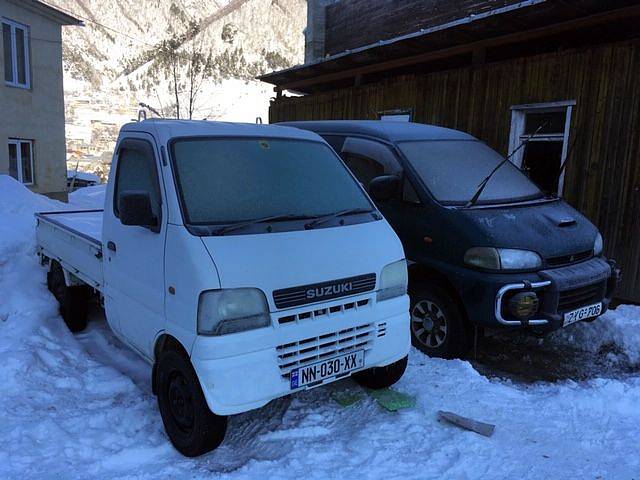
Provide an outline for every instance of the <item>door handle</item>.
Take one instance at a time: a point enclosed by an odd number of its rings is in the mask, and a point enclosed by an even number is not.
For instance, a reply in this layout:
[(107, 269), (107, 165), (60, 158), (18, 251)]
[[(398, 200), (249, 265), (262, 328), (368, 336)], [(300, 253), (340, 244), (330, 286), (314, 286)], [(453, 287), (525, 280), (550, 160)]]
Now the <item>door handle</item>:
[(115, 243), (112, 241), (108, 241), (107, 244), (107, 248), (112, 251), (115, 252), (116, 252), (117, 248)]

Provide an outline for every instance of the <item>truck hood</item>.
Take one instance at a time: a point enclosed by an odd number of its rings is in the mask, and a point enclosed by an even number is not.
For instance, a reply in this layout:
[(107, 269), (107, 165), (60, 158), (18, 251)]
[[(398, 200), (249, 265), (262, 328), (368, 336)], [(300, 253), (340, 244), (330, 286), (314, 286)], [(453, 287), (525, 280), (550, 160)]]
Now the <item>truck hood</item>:
[(221, 288), (236, 288), (245, 287), (260, 288), (266, 294), (271, 311), (276, 309), (271, 292), (275, 290), (334, 280), (363, 274), (376, 273), (376, 290), (381, 270), (385, 265), (404, 258), (403, 248), (398, 238), (384, 219), (360, 224), (310, 230), (259, 234), (200, 237), (215, 264), (219, 273)]
[[(535, 251), (545, 258), (560, 256), (588, 251), (593, 248), (598, 230), (588, 219), (562, 200), (543, 204), (483, 209), (470, 209), (461, 211), (463, 220), (472, 224), (474, 232), (470, 241), (480, 246), (490, 246), (506, 248), (517, 248)], [(485, 244), (480, 244), (478, 240)]]

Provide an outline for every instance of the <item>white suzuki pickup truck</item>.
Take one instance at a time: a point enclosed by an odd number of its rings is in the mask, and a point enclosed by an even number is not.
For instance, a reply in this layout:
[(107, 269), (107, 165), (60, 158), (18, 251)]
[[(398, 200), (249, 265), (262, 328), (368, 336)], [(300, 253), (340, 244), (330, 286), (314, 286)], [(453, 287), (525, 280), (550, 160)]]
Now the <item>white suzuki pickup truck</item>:
[(402, 244), (362, 188), (328, 144), (314, 133), (288, 127), (199, 121), (149, 120), (124, 125), (119, 135), (106, 193), (104, 210), (37, 213), (38, 252), (42, 265), (48, 267), (47, 284), (59, 302), (62, 317), (74, 333), (86, 327), (88, 302), (95, 293), (103, 302), (108, 323), (114, 334), (151, 364), (151, 379), (166, 432), (177, 450), (192, 457), (216, 448), (224, 439), (228, 416), (260, 407), (274, 399), (350, 376), (367, 388), (384, 388), (396, 382), (404, 373), (410, 343), (406, 267)]

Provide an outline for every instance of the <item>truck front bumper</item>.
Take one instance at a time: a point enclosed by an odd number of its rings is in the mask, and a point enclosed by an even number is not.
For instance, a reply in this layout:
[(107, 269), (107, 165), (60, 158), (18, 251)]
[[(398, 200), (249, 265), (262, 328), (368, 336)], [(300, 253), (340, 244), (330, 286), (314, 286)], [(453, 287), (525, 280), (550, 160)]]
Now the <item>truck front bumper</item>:
[[(493, 327), (534, 327), (538, 330), (549, 331), (563, 327), (565, 313), (584, 306), (596, 303), (602, 303), (602, 314), (607, 310), (620, 280), (620, 271), (614, 262), (597, 257), (577, 264), (527, 274), (485, 274), (478, 272), (471, 275), (477, 275), (476, 281), (470, 282), (467, 274), (463, 286), (462, 295), (470, 320), (475, 323)], [(510, 315), (507, 307), (508, 299), (519, 292), (535, 292), (540, 300), (538, 312), (530, 319), (518, 319)]]
[[(335, 355), (357, 350), (365, 350), (364, 369), (390, 364), (407, 356), (410, 346), (409, 321), (409, 300), (407, 295), (377, 303), (374, 295), (346, 299), (272, 313), (272, 327), (218, 337), (197, 336), (191, 354), (191, 359), (209, 407), (212, 412), (221, 415), (231, 415), (262, 407), (270, 401), (308, 388), (291, 389), (289, 376), (292, 368), (312, 363), (322, 356), (322, 360), (330, 358), (335, 350)], [(338, 380), (332, 376), (310, 388)], [(282, 353), (285, 349), (288, 353), (284, 359)], [(287, 323), (281, 323), (286, 317)]]

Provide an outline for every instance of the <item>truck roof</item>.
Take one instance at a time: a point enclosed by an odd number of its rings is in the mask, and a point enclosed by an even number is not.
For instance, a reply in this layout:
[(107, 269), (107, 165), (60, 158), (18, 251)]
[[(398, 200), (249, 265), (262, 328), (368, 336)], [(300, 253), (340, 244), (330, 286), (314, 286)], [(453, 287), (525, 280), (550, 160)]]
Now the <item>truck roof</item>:
[(475, 137), (460, 131), (433, 125), (409, 122), (370, 120), (330, 120), (326, 121), (299, 121), (278, 123), (275, 125), (295, 127), (323, 134), (358, 134), (382, 139), (392, 142), (414, 140), (477, 140)]
[(164, 141), (177, 137), (204, 136), (239, 137), (263, 137), (296, 139), (322, 141), (315, 133), (297, 128), (264, 124), (240, 123), (200, 120), (153, 119), (127, 123), (122, 127), (121, 132), (145, 132), (160, 138)]

